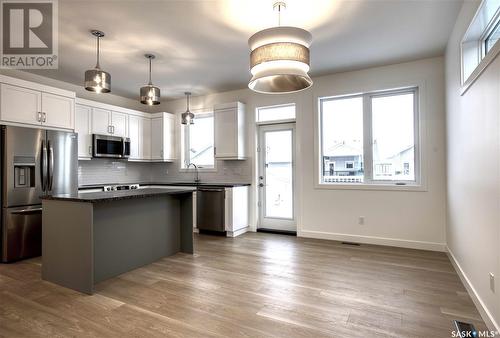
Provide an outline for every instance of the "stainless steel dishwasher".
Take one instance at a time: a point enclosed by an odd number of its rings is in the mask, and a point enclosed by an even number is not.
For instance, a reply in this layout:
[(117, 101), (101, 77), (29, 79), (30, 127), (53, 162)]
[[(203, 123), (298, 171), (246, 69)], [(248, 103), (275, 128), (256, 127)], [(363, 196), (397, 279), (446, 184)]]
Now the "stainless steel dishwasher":
[(217, 187), (203, 188), (199, 187), (197, 190), (196, 209), (196, 221), (198, 230), (203, 231), (216, 232), (225, 233), (225, 189), (221, 187)]

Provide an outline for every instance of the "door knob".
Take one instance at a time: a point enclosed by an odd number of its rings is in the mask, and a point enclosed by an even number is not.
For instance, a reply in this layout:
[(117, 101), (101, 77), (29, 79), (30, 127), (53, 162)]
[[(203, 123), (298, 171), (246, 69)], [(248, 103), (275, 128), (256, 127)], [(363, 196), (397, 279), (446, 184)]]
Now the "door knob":
[(264, 187), (264, 185), (265, 184), (261, 183), (260, 182), (259, 187)]

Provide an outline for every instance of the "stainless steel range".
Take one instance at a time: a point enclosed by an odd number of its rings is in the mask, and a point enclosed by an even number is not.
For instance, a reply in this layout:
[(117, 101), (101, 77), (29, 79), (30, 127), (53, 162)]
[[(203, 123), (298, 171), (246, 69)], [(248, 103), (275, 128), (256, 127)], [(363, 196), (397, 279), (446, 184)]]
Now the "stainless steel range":
[(103, 187), (103, 191), (108, 192), (112, 191), (127, 190), (134, 190), (139, 189), (139, 184), (127, 184), (125, 185), (111, 185), (105, 186)]

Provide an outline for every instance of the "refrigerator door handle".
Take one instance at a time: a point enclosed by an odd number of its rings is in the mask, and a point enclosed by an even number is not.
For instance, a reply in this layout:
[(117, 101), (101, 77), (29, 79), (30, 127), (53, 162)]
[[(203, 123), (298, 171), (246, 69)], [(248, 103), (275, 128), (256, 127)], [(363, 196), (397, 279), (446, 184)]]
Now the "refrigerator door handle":
[(48, 185), (47, 190), (50, 191), (52, 190), (53, 183), (53, 179), (54, 159), (54, 150), (52, 146), (50, 141), (47, 141), (48, 152), (49, 156), (48, 167)]
[(41, 149), (41, 166), (40, 170), (42, 187), (42, 191), (45, 192), (47, 189), (47, 168), (48, 170), (47, 163), (47, 148), (45, 144), (45, 140), (42, 140)]
[(20, 215), (33, 213), (37, 213), (42, 211), (42, 207), (37, 207), (39, 208), (24, 209), (16, 211), (12, 211), (11, 214), (18, 214)]

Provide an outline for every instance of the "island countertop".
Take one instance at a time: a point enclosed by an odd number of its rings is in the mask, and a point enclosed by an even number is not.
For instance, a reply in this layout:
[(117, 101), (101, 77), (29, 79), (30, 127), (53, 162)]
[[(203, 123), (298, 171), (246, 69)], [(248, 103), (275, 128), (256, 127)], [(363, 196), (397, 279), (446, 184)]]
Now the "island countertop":
[(134, 190), (126, 190), (107, 192), (80, 193), (76, 194), (59, 194), (48, 196), (43, 196), (40, 198), (47, 200), (58, 200), (80, 202), (94, 203), (137, 198), (144, 198), (162, 195), (173, 195), (193, 192), (196, 188), (182, 187), (177, 188), (146, 188)]

